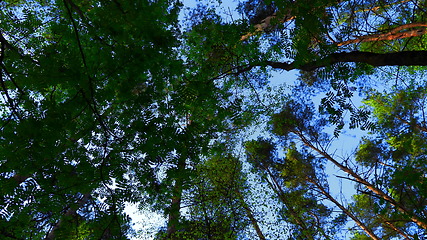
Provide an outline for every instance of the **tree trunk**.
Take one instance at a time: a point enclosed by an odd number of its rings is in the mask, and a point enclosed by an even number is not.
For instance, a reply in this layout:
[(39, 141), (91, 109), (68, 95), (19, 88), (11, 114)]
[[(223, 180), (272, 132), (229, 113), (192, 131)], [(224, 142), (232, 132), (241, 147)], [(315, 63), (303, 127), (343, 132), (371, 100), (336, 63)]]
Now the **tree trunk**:
[(308, 141), (302, 133), (298, 131), (293, 131), (301, 140), (304, 144), (312, 149), (317, 152), (329, 161), (354, 178), (358, 182), (362, 184), (367, 188), (374, 193), (380, 198), (381, 198), (392, 205), (397, 208), (397, 210), (406, 215), (415, 223), (420, 227), (427, 230), (427, 223), (422, 220), (418, 217), (409, 211), (401, 204), (380, 189), (376, 187), (360, 176), (351, 169), (341, 164), (333, 158), (327, 153), (316, 147)]
[(398, 228), (393, 224), (392, 223), (388, 221), (384, 221), (385, 225), (386, 224), (392, 229), (402, 236), (405, 240), (410, 240), (414, 238), (409, 236), (408, 235)]
[(264, 240), (266, 239), (261, 230), (258, 224), (258, 222), (253, 215), (252, 211), (248, 205), (245, 201), (243, 196), (241, 192), (239, 191), (237, 191), (238, 196), (246, 213), (250, 220), (252, 225), (254, 228), (260, 240)]
[[(423, 23), (411, 23), (403, 25), (402, 25), (393, 29), (386, 33), (380, 34), (376, 34), (363, 36), (359, 36), (354, 39), (349, 40), (341, 42), (336, 44), (337, 46), (341, 46), (351, 44), (363, 42), (364, 42), (387, 41), (406, 38), (419, 36), (423, 35), (427, 33), (427, 24)], [(414, 29), (401, 32), (399, 32), (405, 29), (414, 28), (416, 27), (424, 27), (420, 29)]]
[[(357, 38), (337, 43), (334, 43), (338, 46), (341, 46), (355, 43), (364, 42), (386, 40), (391, 40), (419, 36), (427, 33), (426, 29), (411, 30), (405, 32), (399, 33), (399, 31), (410, 28), (417, 27), (427, 27), (427, 24), (423, 23), (409, 23), (398, 27), (391, 30), (388, 33), (371, 35), (356, 37)], [(246, 40), (250, 37), (255, 35), (258, 33), (264, 32), (268, 29), (274, 28), (271, 23), (272, 22), (276, 21), (276, 25), (282, 23), (295, 19), (296, 17), (291, 10), (287, 10), (286, 14), (275, 13), (269, 16), (264, 19), (258, 24), (254, 26), (255, 30), (246, 34), (242, 36), (240, 40), (242, 41)], [(377, 6), (369, 9), (359, 10), (355, 12), (375, 11), (379, 10), (381, 7)], [(411, 1), (409, 0), (404, 0), (399, 2), (383, 6), (383, 7), (387, 7), (391, 6), (395, 4), (399, 4)], [(278, 21), (277, 19), (278, 14), (282, 16)], [(342, 1), (337, 1), (338, 4)]]
[(369, 236), (373, 239), (375, 240), (379, 240), (382, 239), (375, 235), (375, 234), (372, 230), (367, 227), (355, 216), (346, 208), (342, 205), (325, 190), (319, 183), (314, 180), (310, 179), (307, 181), (315, 185), (318, 190), (327, 198), (332, 202), (354, 221), (355, 221), (358, 226)]
[[(183, 184), (183, 178), (178, 176), (175, 180), (175, 185), (173, 190), (173, 194), (169, 211), (167, 234), (168, 239), (175, 239), (174, 235), (177, 231), (180, 217), (180, 212), (182, 196)], [(181, 156), (178, 160), (177, 169), (178, 172), (184, 171), (185, 167), (185, 158)]]
[(294, 203), (290, 202), (285, 198), (285, 194), (282, 188), (279, 184), (276, 178), (267, 167), (265, 170), (270, 179), (266, 178), (267, 182), (270, 186), (273, 191), (277, 194), (278, 198), (287, 208), (289, 212), (295, 220), (298, 226), (300, 226), (304, 231), (304, 233), (305, 239), (310, 240), (314, 240), (314, 237), (308, 233), (309, 229), (304, 221), (300, 216), (295, 210), (293, 206), (294, 206)]

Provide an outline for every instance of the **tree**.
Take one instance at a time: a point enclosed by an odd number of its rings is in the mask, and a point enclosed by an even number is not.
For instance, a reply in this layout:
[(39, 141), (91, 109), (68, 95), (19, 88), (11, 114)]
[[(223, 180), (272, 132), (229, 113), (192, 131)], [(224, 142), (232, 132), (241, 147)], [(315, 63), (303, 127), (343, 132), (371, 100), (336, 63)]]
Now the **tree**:
[[(208, 3), (192, 9), (187, 19), (179, 22), (178, 15), (182, 5), (179, 1), (114, 1), (41, 0), (36, 1), (1, 1), (0, 6), (0, 88), (2, 92), (0, 126), (0, 218), (0, 233), (4, 239), (127, 239), (133, 235), (130, 219), (124, 211), (125, 202), (137, 203), (163, 213), (167, 220), (165, 231), (159, 231), (159, 238), (177, 239), (181, 238), (232, 239), (247, 237), (265, 239), (271, 229), (256, 216), (259, 210), (251, 193), (255, 189), (246, 178), (252, 174), (263, 180), (275, 196), (282, 224), (289, 229), (289, 235), (281, 238), (324, 239), (340, 238), (344, 224), (355, 224), (350, 233), (354, 239), (420, 238), (426, 230), (425, 155), (424, 82), (413, 76), (423, 77), (425, 64), (426, 2), (416, 0), (365, 1), (351, 0), (245, 1), (238, 8), (243, 18), (229, 19)], [(356, 128), (369, 131), (352, 154), (340, 158), (331, 149), (332, 141), (340, 138), (345, 130)], [(341, 173), (340, 178), (354, 182), (358, 192), (346, 202), (337, 197), (330, 185), (324, 166), (334, 165)], [(270, 77), (277, 70), (300, 70), (298, 82), (285, 93), (267, 87)], [(270, 136), (245, 143), (247, 158), (241, 158), (236, 152), (243, 140), (239, 134), (266, 123)], [(316, 95), (324, 94), (317, 107), (311, 99)], [(365, 101), (358, 103), (353, 99), (357, 92)], [(253, 173), (246, 172), (249, 164)]]
[(199, 234), (190, 238), (217, 239), (237, 239), (238, 234), (247, 227), (251, 220), (253, 224), (257, 224), (256, 219), (252, 217), (252, 212), (246, 204), (244, 196), (247, 189), (242, 171), (241, 162), (230, 154), (226, 155), (225, 145), (221, 144), (213, 149), (208, 159), (197, 166), (197, 172), (194, 183), (195, 184), (186, 203), (189, 207), (189, 215), (186, 224), (192, 231), (186, 231), (181, 234)]
[[(285, 140), (285, 145), (290, 145), (289, 139), (297, 139), (300, 145), (342, 170), (349, 177), (344, 177), (369, 190), (361, 190), (363, 197), (369, 196), (383, 205), (382, 210), (391, 207), (406, 216), (399, 221), (411, 223), (407, 225), (395, 222), (395, 216), (381, 214), (382, 227), (368, 223), (368, 215), (359, 215), (353, 207), (338, 202), (329, 192), (326, 185), (320, 185), (316, 177), (302, 177), (315, 191), (330, 201), (361, 228), (364, 233), (355, 232), (355, 237), (364, 235), (374, 239), (392, 238), (397, 236), (407, 238), (416, 238), (426, 227), (425, 216), (419, 212), (425, 204), (417, 200), (411, 204), (402, 202), (401, 197), (395, 195), (396, 186), (384, 185), (390, 171), (385, 171), (376, 165), (366, 171), (371, 172), (384, 171), (384, 175), (373, 177), (351, 163), (360, 153), (341, 161), (327, 151), (333, 137), (322, 135), (322, 128), (328, 121), (336, 126), (334, 136), (339, 137), (340, 130), (344, 128), (345, 120), (351, 128), (360, 128), (378, 133), (378, 128), (392, 130), (394, 126), (381, 125), (376, 118), (370, 119), (368, 108), (357, 108), (351, 99), (357, 88), (365, 89), (364, 95), (370, 91), (369, 83), (364, 83), (367, 74), (386, 69), (403, 72), (402, 66), (424, 66), (424, 53), (425, 13), (422, 9), (425, 3), (417, 1), (362, 2), (354, 1), (321, 1), (308, 3), (304, 1), (280, 2), (273, 5), (264, 5), (258, 1), (249, 1), (242, 6), (248, 17), (248, 23), (254, 27), (248, 30), (243, 23), (235, 22), (229, 23), (220, 21), (206, 13), (204, 21), (192, 30), (198, 30), (199, 39), (203, 39), (203, 29), (217, 37), (215, 30), (220, 32), (219, 44), (210, 42), (202, 49), (208, 49), (208, 46), (221, 46), (221, 52), (227, 53), (227, 57), (212, 62), (210, 58), (204, 60), (221, 68), (209, 67), (218, 71), (209, 71), (211, 79), (234, 82), (236, 78), (248, 84), (248, 88), (253, 90), (256, 81), (263, 86), (263, 78), (254, 76), (254, 72), (268, 74), (268, 68), (286, 70), (298, 69), (302, 71), (300, 79), (304, 82), (295, 90), (278, 114), (273, 115), (273, 132)], [(264, 158), (265, 152), (254, 154), (255, 168), (259, 169), (275, 192), (286, 192), (281, 188), (282, 175), (287, 166), (282, 162), (278, 170), (271, 162), (272, 157)], [(320, 111), (325, 117), (311, 123), (310, 119), (316, 118), (317, 113), (307, 112), (302, 91), (313, 91), (313, 87), (332, 88), (321, 101)], [(228, 34), (224, 37), (220, 34), (232, 24), (244, 34)], [(296, 232), (304, 233), (304, 229), (313, 229), (304, 226), (309, 220), (289, 220), (303, 229)], [(405, 145), (404, 149), (419, 149), (418, 144), (424, 145), (421, 136), (415, 145)], [(399, 88), (408, 83), (401, 80), (399, 75), (392, 87)], [(396, 117), (395, 110), (387, 109), (382, 115)], [(404, 124), (410, 125), (414, 118), (409, 117), (401, 118)], [(252, 143), (247, 146), (250, 156), (255, 149)], [(258, 14), (264, 19), (254, 26), (254, 19), (259, 19)], [(307, 233), (304, 237), (309, 239), (315, 237), (312, 233)], [(413, 192), (413, 181), (406, 192)], [(346, 120), (344, 114), (350, 111), (350, 119)], [(380, 68), (382, 66), (399, 66), (399, 68)], [(206, 28), (203, 24), (210, 22), (210, 27)], [(398, 136), (400, 128), (392, 133)], [(298, 215), (288, 211), (287, 216)], [(423, 129), (423, 125), (419, 123), (417, 129)], [(241, 45), (250, 50), (240, 50)], [(422, 199), (413, 194), (412, 199)], [(300, 170), (305, 169), (302, 164), (298, 166)], [(385, 136), (381, 135), (384, 140), (390, 142)], [(211, 28), (215, 19), (215, 29)], [(414, 68), (419, 72), (423, 68)], [(265, 15), (266, 11), (273, 14)], [(424, 175), (423, 169), (419, 175)], [(412, 204), (417, 206), (415, 211)], [(384, 80), (384, 84), (391, 84)], [(412, 166), (409, 171), (414, 172)]]
[[(2, 2), (1, 49), (1, 83), (4, 99), (2, 107), (2, 183), (2, 218), (6, 220), (2, 225), (2, 234), (9, 238), (63, 238), (67, 235), (85, 238), (127, 238), (132, 234), (129, 219), (123, 211), (125, 202), (150, 204), (153, 209), (160, 210), (169, 216), (169, 235), (175, 233), (180, 215), (181, 196), (191, 177), (189, 163), (196, 164), (208, 148), (210, 139), (223, 129), (223, 122), (231, 123), (231, 107), (238, 108), (238, 101), (230, 106), (226, 93), (217, 93), (213, 84), (198, 84), (203, 81), (185, 72), (177, 50), (179, 34), (177, 17), (180, 4), (175, 1), (150, 2), (146, 1), (123, 2), (75, 1), (66, 0), (53, 2), (41, 1), (28, 2), (22, 1)], [(221, 110), (213, 106), (223, 105)]]
[[(171, 136), (180, 130), (179, 121), (184, 118), (184, 108), (169, 105), (172, 85), (181, 77), (181, 64), (174, 49), (176, 45), (177, 3), (166, 1), (152, 3), (144, 1), (125, 2), (113, 1), (106, 3), (95, 1), (17, 2), (2, 2), (1, 49), (1, 82), (4, 99), (2, 107), (2, 165), (2, 219), (2, 234), (8, 239), (35, 238), (53, 239), (68, 236), (105, 239), (126, 238), (130, 235), (129, 219), (123, 212), (125, 201), (140, 202), (142, 193), (147, 192), (152, 196), (167, 194), (171, 189), (159, 188), (158, 169), (152, 166), (169, 163), (170, 169), (179, 164), (181, 158), (170, 155), (182, 155)], [(159, 22), (149, 24), (148, 19)]]

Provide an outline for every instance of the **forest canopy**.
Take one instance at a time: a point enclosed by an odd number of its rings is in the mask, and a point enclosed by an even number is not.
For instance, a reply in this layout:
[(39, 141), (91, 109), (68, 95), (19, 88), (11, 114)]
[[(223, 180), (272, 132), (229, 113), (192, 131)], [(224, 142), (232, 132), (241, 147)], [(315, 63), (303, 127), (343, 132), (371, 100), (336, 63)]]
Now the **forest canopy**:
[[(240, 0), (235, 6), (226, 1), (203, 1), (191, 6), (177, 0), (98, 1), (94, 0), (2, 0), (0, 4), (0, 239), (138, 239), (150, 235), (156, 239), (423, 239), (427, 233), (427, 127), (426, 122), (427, 2), (423, 0), (281, 0)], [(125, 208), (132, 203), (147, 212), (163, 214), (165, 221), (150, 234), (136, 228)]]

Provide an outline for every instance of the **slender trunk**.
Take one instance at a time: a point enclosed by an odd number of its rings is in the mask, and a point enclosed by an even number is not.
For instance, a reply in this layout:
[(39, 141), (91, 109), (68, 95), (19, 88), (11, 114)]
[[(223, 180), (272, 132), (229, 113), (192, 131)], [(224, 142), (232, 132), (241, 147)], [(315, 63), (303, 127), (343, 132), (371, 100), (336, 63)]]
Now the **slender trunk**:
[(376, 187), (360, 176), (349, 168), (341, 164), (333, 158), (327, 153), (316, 147), (309, 141), (305, 137), (302, 133), (298, 131), (294, 131), (295, 134), (300, 137), (301, 140), (304, 144), (320, 154), (329, 161), (354, 178), (358, 182), (362, 184), (367, 188), (374, 193), (379, 197), (393, 205), (397, 210), (406, 215), (410, 217), (410, 219), (420, 227), (427, 230), (427, 223), (426, 223), (418, 217), (409, 211), (401, 204), (380, 189)]
[(253, 215), (251, 209), (245, 203), (243, 207), (244, 208), (255, 230), (260, 240), (264, 240), (266, 239), (261, 230), (259, 226), (257, 221)]
[[(169, 211), (168, 223), (167, 232), (168, 239), (175, 239), (174, 235), (177, 231), (180, 217), (180, 212), (182, 196), (183, 181), (183, 177), (177, 177), (175, 180), (175, 185), (173, 190), (173, 194)], [(186, 169), (185, 168), (185, 159), (186, 158), (182, 157), (178, 159), (177, 169), (179, 173)]]
[(387, 53), (376, 53), (356, 51), (346, 52), (333, 53), (318, 60), (306, 63), (295, 64), (295, 62), (279, 62), (267, 61), (260, 63), (244, 65), (233, 69), (237, 71), (232, 74), (238, 74), (252, 70), (254, 67), (263, 66), (269, 66), (276, 69), (286, 70), (287, 71), (296, 70), (311, 71), (338, 63), (350, 62), (351, 63), (365, 63), (375, 67), (386, 66), (427, 66), (427, 51), (407, 51)]
[(376, 240), (382, 239), (375, 235), (375, 233), (365, 225), (355, 216), (346, 208), (342, 205), (325, 190), (319, 183), (314, 180), (310, 179), (307, 181), (315, 185), (318, 190), (327, 198), (332, 202), (354, 221), (355, 221), (358, 226), (369, 236), (373, 239)]
[(279, 184), (275, 178), (275, 177), (268, 168), (266, 169), (265, 169), (267, 173), (270, 177), (273, 182), (269, 181), (271, 180), (266, 179), (272, 190), (277, 194), (279, 199), (287, 208), (289, 212), (297, 223), (297, 225), (301, 227), (304, 233), (305, 239), (312, 240), (314, 239), (314, 237), (308, 233), (309, 229), (305, 223), (303, 219), (301, 219), (299, 215), (295, 210), (293, 207), (295, 203), (292, 203), (288, 201), (289, 200), (285, 198), (285, 194), (282, 188)]
[(258, 224), (258, 222), (253, 215), (252, 211), (248, 205), (245, 201), (243, 196), (241, 192), (237, 190), (237, 194), (246, 213), (251, 222), (251, 223), (255, 230), (260, 240), (264, 240), (266, 239), (261, 230)]
[(414, 127), (419, 130), (425, 132), (427, 132), (427, 128), (417, 123), (412, 123), (408, 121), (397, 115), (396, 114), (396, 118), (403, 123), (409, 126)]
[(388, 226), (399, 234), (406, 240), (409, 240), (414, 238), (409, 236), (408, 235), (398, 228), (392, 223), (388, 221), (384, 221), (384, 223), (388, 225)]

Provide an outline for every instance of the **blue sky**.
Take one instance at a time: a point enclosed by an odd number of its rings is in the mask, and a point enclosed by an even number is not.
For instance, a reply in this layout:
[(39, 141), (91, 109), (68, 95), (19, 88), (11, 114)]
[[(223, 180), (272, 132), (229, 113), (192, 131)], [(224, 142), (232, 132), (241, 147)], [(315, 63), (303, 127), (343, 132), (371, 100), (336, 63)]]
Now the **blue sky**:
[[(161, 214), (157, 214), (150, 211), (138, 212), (138, 210), (133, 207), (128, 207), (127, 212), (132, 215), (133, 220), (136, 224), (134, 229), (142, 229), (142, 231), (147, 233), (141, 234), (139, 239), (152, 239), (152, 233), (156, 232), (158, 227), (165, 226), (165, 218), (163, 218)], [(366, 134), (359, 130), (352, 130), (346, 129), (337, 140), (332, 143), (328, 150), (331, 155), (342, 156), (350, 156), (359, 143), (360, 136)], [(332, 195), (341, 201), (343, 195), (346, 199), (350, 199), (350, 196), (356, 192), (353, 183), (347, 180), (343, 180), (335, 176), (346, 176), (344, 173), (334, 166), (328, 164), (326, 173), (329, 175), (329, 183)], [(298, 71), (292, 71), (288, 72), (284, 71), (273, 72), (273, 76), (270, 80), (270, 87), (290, 86), (296, 82)], [(232, 16), (233, 19), (239, 19), (239, 14), (234, 10), (238, 3), (234, 1), (224, 1), (220, 11), (228, 16)], [(264, 212), (267, 222), (271, 221), (272, 224), (275, 220), (275, 214), (276, 208), (273, 206), (268, 210), (273, 212)], [(183, 17), (187, 7), (195, 7), (198, 1), (190, 0), (183, 0), (184, 7), (181, 13), (181, 18)], [(316, 104), (320, 104), (320, 99), (325, 95), (322, 93), (312, 99)], [(247, 139), (256, 138), (263, 133), (259, 131), (255, 131)], [(362, 98), (356, 98), (354, 103), (359, 104)], [(276, 226), (282, 230), (276, 229), (276, 231), (283, 231), (283, 227), (284, 226)], [(272, 226), (263, 226), (264, 231), (268, 231), (267, 229)], [(334, 128), (331, 128), (329, 133), (332, 134)], [(256, 209), (256, 211), (265, 211), (261, 209)], [(252, 183), (256, 185), (258, 183)]]

